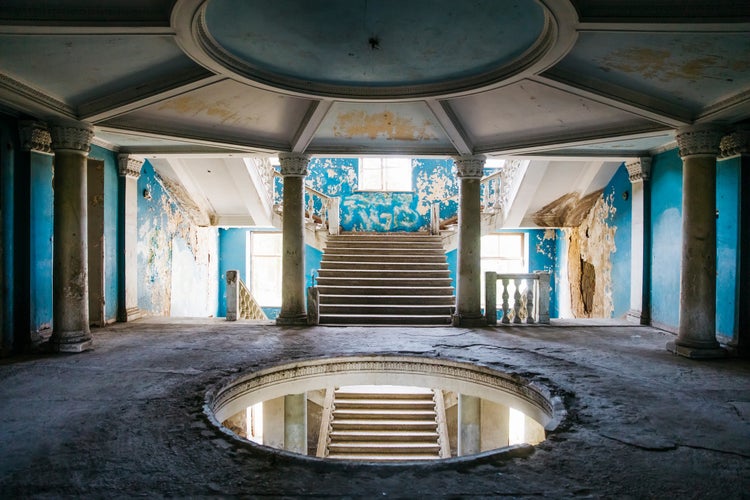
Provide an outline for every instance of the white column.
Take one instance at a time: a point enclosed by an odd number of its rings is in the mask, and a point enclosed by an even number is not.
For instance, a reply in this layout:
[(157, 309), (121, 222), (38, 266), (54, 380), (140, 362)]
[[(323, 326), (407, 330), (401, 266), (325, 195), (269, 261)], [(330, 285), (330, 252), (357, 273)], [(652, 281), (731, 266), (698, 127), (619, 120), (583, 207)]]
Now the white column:
[(305, 392), (300, 394), (286, 395), (284, 398), (284, 449), (295, 453), (307, 455), (307, 398)]
[(716, 339), (716, 161), (722, 133), (715, 128), (703, 127), (689, 127), (679, 130), (676, 137), (683, 163), (682, 222), (682, 245), (680, 291), (680, 315), (677, 340), (667, 342), (667, 349), (676, 354), (691, 358), (712, 358), (725, 356), (726, 352), (720, 347)]
[(456, 302), (456, 310), (453, 320), (453, 326), (486, 326), (486, 319), (481, 313), (481, 214), (480, 181), (482, 177), (485, 160), (485, 156), (461, 156), (454, 158), (457, 169), (457, 174), (460, 179), (458, 262)]
[(123, 261), (120, 288), (119, 320), (125, 322), (140, 318), (142, 314), (138, 307), (137, 233), (137, 216), (138, 188), (137, 183), (144, 160), (125, 154), (118, 155), (120, 183), (120, 197), (119, 201), (121, 222), (120, 233), (120, 251)]
[(57, 124), (50, 128), (55, 169), (53, 185), (54, 193), (53, 291), (53, 332), (49, 342), (51, 350), (58, 352), (81, 352), (91, 348), (92, 340), (89, 327), (87, 194), (87, 158), (94, 133), (88, 124), (76, 123)]
[(308, 156), (291, 153), (281, 153), (279, 156), (281, 171), (284, 180), (283, 187), (283, 199), (282, 228), (283, 234), (282, 277), (282, 301), (281, 310), (276, 322), (281, 325), (307, 325), (305, 294), (304, 255), (305, 250), (304, 233), (304, 178), (307, 174)]
[(481, 398), (459, 394), (458, 403), (458, 456), (462, 456), (476, 454), (481, 451)]
[(649, 299), (650, 290), (649, 277), (650, 219), (650, 188), (649, 184), (651, 164), (651, 157), (643, 157), (626, 163), (631, 185), (631, 264), (630, 308), (627, 314), (628, 320), (634, 323), (646, 325), (650, 324)]

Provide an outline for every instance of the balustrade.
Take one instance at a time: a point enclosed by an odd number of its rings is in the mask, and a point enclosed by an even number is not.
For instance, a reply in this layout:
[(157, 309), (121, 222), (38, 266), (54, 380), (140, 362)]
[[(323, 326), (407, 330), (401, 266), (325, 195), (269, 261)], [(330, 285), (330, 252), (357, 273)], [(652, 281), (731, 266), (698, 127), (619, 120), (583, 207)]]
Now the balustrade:
[(235, 270), (228, 270), (226, 274), (226, 280), (227, 286), (226, 295), (227, 299), (226, 308), (226, 317), (227, 321), (235, 321), (238, 319), (267, 320), (268, 318), (262, 308), (254, 298), (251, 292), (239, 276), (239, 271)]
[[(328, 234), (339, 235), (340, 219), (339, 197), (331, 197), (309, 186), (305, 186), (305, 223), (313, 226), (317, 229), (321, 229), (328, 228)], [(275, 172), (275, 176), (281, 179), (283, 184), (283, 178), (279, 172)], [(283, 204), (276, 207), (283, 213)]]
[[(550, 272), (541, 272), (517, 274), (499, 274), (491, 271), (485, 273), (486, 280), (485, 295), (485, 314), (489, 325), (497, 324), (497, 282), (501, 282), (502, 313), (501, 324), (531, 324), (536, 323), (549, 324)], [(513, 299), (512, 306), (509, 301), (511, 287), (513, 292)]]

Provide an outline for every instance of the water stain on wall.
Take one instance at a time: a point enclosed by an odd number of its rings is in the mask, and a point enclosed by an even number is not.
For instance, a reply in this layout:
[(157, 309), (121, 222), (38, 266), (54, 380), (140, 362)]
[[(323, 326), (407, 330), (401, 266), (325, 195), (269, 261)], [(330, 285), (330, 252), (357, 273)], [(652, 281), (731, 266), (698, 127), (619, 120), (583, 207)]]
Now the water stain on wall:
[(412, 118), (398, 115), (390, 111), (370, 114), (363, 110), (356, 110), (339, 114), (333, 127), (334, 137), (364, 137), (374, 140), (380, 138), (388, 140), (413, 141), (436, 140), (436, 135), (430, 122), (425, 121), (421, 124), (415, 124)]

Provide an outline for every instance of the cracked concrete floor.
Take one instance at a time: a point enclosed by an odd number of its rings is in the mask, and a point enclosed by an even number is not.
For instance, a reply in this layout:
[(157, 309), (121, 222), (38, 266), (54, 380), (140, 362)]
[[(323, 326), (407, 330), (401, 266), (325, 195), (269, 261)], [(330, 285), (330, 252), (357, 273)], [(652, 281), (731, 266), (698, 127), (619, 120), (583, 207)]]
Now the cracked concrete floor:
[[(470, 329), (451, 328), (349, 327), (287, 328), (249, 322), (229, 323), (219, 319), (171, 319), (146, 320), (94, 330), (95, 350), (81, 354), (13, 358), (0, 361), (0, 497), (285, 497), (355, 497), (402, 498), (482, 496), (493, 497), (742, 498), (750, 498), (750, 361), (734, 359), (696, 362), (673, 356), (663, 347), (672, 335), (646, 327), (568, 325)], [(239, 443), (209, 425), (202, 408), (207, 387), (241, 371), (311, 357), (366, 353), (407, 354), (479, 363), (537, 381), (564, 396), (568, 416), (561, 426), (533, 451), (508, 458), (490, 457), (472, 462), (419, 465), (366, 465), (299, 459)]]

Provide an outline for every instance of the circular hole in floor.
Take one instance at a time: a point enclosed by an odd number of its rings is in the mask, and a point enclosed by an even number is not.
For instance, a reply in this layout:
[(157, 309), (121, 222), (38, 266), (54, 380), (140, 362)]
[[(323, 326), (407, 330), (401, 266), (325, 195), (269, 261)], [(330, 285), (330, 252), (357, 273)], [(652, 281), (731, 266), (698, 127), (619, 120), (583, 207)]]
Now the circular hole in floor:
[(565, 415), (561, 400), (552, 396), (547, 388), (518, 376), (473, 364), (429, 358), (394, 356), (352, 356), (301, 361), (244, 373), (209, 391), (206, 400), (206, 411), (212, 421), (242, 439), (264, 446), (322, 459), (373, 462), (407, 462), (448, 459), (516, 449), (518, 445), (536, 445), (545, 439), (547, 433), (555, 429)]

